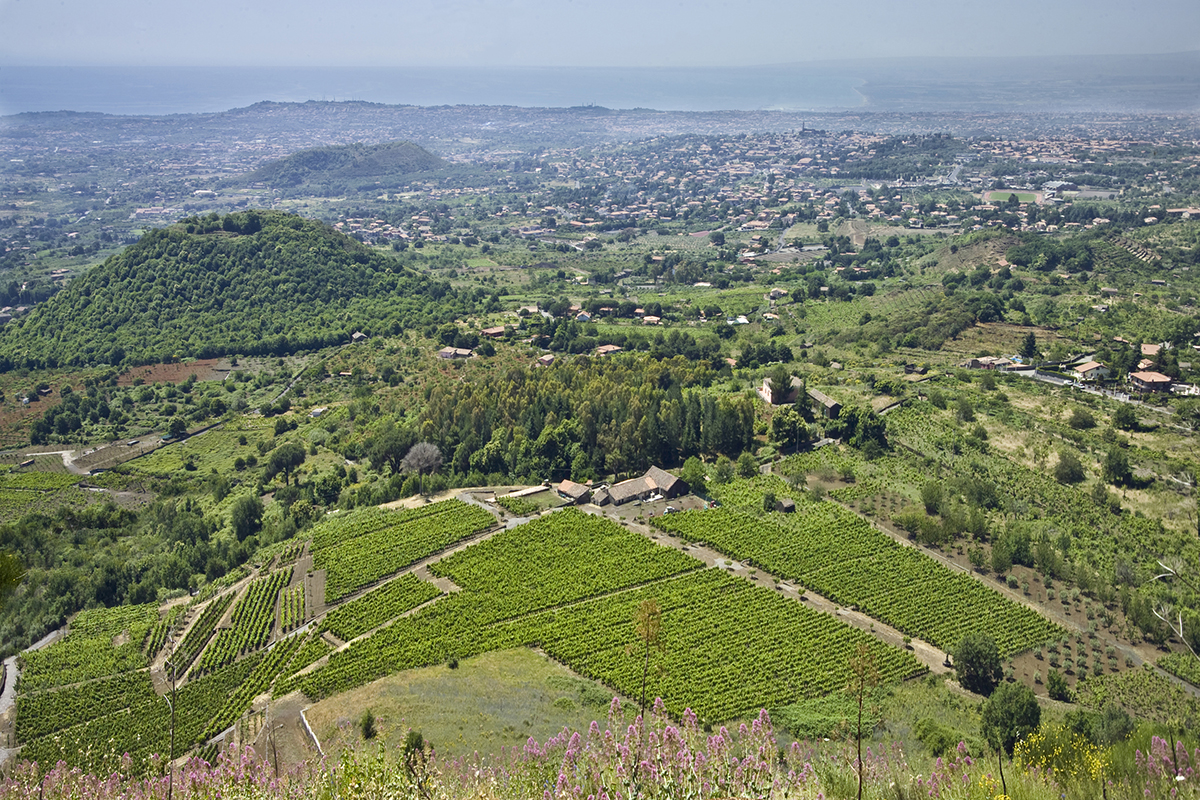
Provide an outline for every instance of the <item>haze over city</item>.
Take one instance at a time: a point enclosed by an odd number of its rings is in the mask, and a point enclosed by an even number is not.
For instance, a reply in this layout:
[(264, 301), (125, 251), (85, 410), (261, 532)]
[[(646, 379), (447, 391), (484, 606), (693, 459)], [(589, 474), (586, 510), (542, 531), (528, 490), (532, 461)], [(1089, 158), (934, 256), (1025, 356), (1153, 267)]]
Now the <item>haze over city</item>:
[(0, 24), (6, 32), (0, 63), (29, 65), (588, 66), (743, 66), (803, 61), (922, 56), (953, 57), (1172, 53), (1200, 49), (1200, 4), (1184, 0), (1155, 3), (1152, 14), (1139, 4), (1069, 0), (1049, 4), (1025, 0), (998, 5), (930, 0), (910, 4), (871, 0), (854, 4), (783, 3), (773, 0), (679, 2), (615, 0), (600, 7), (580, 2), (550, 3), (527, 0), (407, 0), (397, 3), (363, 0), (337, 4), (306, 0), (249, 4), (215, 0), (200, 7), (138, 0), (34, 2), (30, 0), (5, 0), (0, 3)]

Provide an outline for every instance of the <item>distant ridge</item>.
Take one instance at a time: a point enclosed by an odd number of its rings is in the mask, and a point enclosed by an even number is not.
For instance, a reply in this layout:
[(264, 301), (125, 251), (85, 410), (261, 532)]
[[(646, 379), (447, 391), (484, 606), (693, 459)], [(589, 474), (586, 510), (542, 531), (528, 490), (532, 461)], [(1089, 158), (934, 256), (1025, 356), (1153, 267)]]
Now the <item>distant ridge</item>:
[(303, 150), (285, 158), (270, 162), (256, 170), (231, 181), (238, 184), (261, 183), (280, 189), (300, 189), (319, 194), (339, 194), (368, 179), (372, 186), (377, 182), (391, 183), (395, 179), (418, 173), (440, 170), (446, 165), (444, 161), (418, 145), (408, 141), (395, 141), (371, 145), (359, 143)]

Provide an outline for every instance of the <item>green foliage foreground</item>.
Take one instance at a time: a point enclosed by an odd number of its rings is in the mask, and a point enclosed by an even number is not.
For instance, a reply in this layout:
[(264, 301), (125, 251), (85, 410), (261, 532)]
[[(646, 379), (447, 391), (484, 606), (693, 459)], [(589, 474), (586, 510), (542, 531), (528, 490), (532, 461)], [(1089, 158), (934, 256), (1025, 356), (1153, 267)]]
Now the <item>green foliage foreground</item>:
[[(861, 798), (934, 797), (949, 800), (996, 800), (1003, 797), (992, 759), (975, 760), (961, 744), (951, 755), (933, 761), (907, 756), (900, 747), (867, 747), (858, 758), (851, 742), (778, 744), (767, 712), (735, 730), (705, 731), (690, 711), (678, 721), (666, 717), (658, 703), (643, 727), (614, 699), (605, 729), (594, 721), (587, 731), (565, 731), (542, 744), (531, 738), (525, 746), (490, 758), (442, 759), (419, 731), (408, 729), (400, 754), (365, 744), (346, 750), (339, 761), (313, 759), (287, 771), (234, 746), (218, 754), (213, 765), (195, 758), (168, 777), (161, 766), (151, 778), (132, 778), (127, 761), (103, 776), (59, 765), (47, 771), (24, 761), (0, 787), (0, 800), (91, 798), (95, 800), (146, 800), (160, 798), (245, 800), (399, 798), (483, 798), (565, 800), (623, 798), (853, 798), (861, 782)], [(1110, 755), (1062, 728), (1043, 728), (1030, 737), (1006, 770), (1009, 797), (1031, 800), (1195, 796), (1199, 787), (1189, 769), (1174, 766), (1173, 757), (1185, 765), (1200, 755), (1181, 747), (1172, 755), (1158, 738), (1124, 770), (1114, 769)], [(370, 730), (376, 732), (389, 722), (370, 715)]]

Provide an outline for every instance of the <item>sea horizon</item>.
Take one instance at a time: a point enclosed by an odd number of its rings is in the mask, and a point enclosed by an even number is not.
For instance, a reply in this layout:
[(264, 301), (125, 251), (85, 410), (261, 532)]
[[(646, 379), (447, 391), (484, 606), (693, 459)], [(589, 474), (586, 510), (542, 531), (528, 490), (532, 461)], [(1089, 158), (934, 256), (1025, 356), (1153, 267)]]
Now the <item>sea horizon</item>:
[(484, 105), (553, 108), (596, 106), (614, 109), (652, 109), (662, 111), (800, 111), (862, 108), (867, 100), (858, 90), (866, 79), (791, 66), (731, 68), (551, 67), (162, 67), (0, 66), (0, 116), (24, 113), (65, 111), (119, 115), (157, 115), (217, 113), (262, 102), (353, 101), (415, 106)]

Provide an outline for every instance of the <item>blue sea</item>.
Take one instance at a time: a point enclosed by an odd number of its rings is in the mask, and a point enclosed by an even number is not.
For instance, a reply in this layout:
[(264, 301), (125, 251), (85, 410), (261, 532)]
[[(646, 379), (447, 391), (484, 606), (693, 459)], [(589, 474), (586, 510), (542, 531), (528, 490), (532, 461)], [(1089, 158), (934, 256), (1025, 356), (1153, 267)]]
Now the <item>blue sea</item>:
[(266, 101), (350, 100), (417, 106), (466, 105), (509, 105), (523, 107), (569, 107), (593, 105), (616, 109), (643, 108), (674, 111), (767, 110), (819, 110), (863, 107), (864, 100), (857, 90), (864, 80), (803, 64), (763, 67), (713, 68), (453, 68), (384, 67), (369, 68), (189, 67), (58, 67), (0, 66), (0, 115), (42, 111), (97, 112), (120, 115), (159, 115), (218, 112)]

